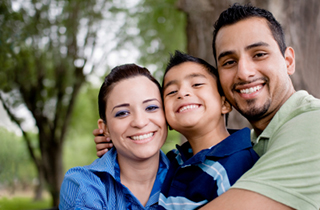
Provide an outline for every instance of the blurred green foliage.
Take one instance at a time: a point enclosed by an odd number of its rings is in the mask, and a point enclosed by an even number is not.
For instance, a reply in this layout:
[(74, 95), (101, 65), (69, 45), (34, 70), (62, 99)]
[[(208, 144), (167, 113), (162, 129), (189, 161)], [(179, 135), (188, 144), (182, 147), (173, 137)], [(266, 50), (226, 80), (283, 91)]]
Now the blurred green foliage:
[(45, 209), (49, 209), (51, 206), (51, 201), (50, 199), (46, 199), (41, 201), (33, 201), (32, 198), (18, 197), (16, 197), (11, 199), (5, 198), (0, 198), (0, 210), (26, 210)]
[(18, 136), (14, 133), (8, 131), (4, 128), (0, 127), (1, 144), (0, 149), (0, 189), (5, 188), (9, 189), (9, 191), (13, 193), (18, 187), (19, 189), (28, 187), (32, 182), (36, 176), (36, 173), (34, 165), (31, 160), (27, 151), (26, 145), (23, 141), (22, 137)]

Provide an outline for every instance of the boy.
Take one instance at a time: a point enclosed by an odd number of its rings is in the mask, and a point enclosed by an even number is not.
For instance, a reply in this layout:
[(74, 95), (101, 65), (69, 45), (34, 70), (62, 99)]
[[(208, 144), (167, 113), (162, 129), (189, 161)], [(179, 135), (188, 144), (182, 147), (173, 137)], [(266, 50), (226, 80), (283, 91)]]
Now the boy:
[(166, 118), (169, 125), (172, 129), (176, 130), (186, 137), (188, 141), (181, 146), (177, 146), (177, 150), (170, 151), (167, 155), (171, 163), (162, 188), (159, 200), (159, 204), (165, 209), (191, 209), (198, 208), (217, 197), (230, 188), (242, 174), (252, 167), (259, 157), (253, 150), (250, 141), (250, 130), (245, 128), (230, 135), (225, 125), (225, 117), (231, 110), (230, 104), (225, 100), (217, 75), (217, 70), (205, 61), (201, 59), (176, 51), (170, 60), (165, 72), (163, 82), (163, 98)]
[(217, 70), (205, 61), (180, 52), (177, 50), (170, 60), (165, 72), (163, 82), (163, 97), (166, 119), (171, 128), (179, 132), (187, 138), (188, 142), (167, 154), (171, 163), (160, 194), (159, 205), (166, 209), (184, 208), (191, 209), (198, 208), (228, 190), (231, 185), (233, 185), (240, 176), (253, 166), (258, 159), (258, 155), (252, 150), (250, 139), (250, 130), (245, 128), (230, 135), (225, 125), (225, 117), (231, 110), (231, 106), (226, 100), (221, 89), (217, 75)]

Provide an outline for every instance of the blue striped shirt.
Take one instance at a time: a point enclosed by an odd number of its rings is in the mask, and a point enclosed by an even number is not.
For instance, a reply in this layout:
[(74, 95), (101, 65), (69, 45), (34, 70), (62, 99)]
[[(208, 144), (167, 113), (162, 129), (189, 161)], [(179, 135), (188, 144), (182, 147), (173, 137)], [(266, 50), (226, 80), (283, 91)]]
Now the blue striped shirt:
[(143, 210), (141, 209), (150, 210), (157, 209), (160, 190), (169, 166), (169, 161), (163, 152), (160, 153), (160, 161), (157, 176), (153, 188), (148, 201), (144, 208), (137, 198), (132, 194), (128, 188), (121, 184), (120, 179), (120, 169), (116, 158), (118, 154), (114, 148), (109, 151), (103, 157), (94, 161), (91, 165), (80, 167), (71, 168), (66, 174), (63, 181), (60, 192), (60, 201), (59, 208), (60, 210), (69, 209), (85, 210), (90, 209), (109, 210)]
[(167, 154), (171, 162), (165, 181), (164, 181), (159, 200), (160, 209), (195, 209), (200, 207), (212, 200), (226, 191), (248, 170), (252, 167), (259, 157), (253, 149), (250, 139), (250, 128), (245, 128), (234, 133), (216, 145), (208, 149), (202, 150), (193, 156), (192, 150), (188, 141), (181, 146), (177, 146), (177, 150), (172, 151)]

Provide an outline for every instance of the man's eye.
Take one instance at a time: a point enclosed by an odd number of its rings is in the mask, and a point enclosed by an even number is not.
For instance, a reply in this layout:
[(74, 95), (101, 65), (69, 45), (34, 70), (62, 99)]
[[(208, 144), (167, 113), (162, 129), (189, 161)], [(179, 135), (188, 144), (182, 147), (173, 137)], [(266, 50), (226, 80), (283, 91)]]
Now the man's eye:
[(257, 55), (256, 53), (254, 57), (259, 57), (257, 58), (262, 57), (268, 54), (266, 53), (257, 53)]
[(147, 107), (146, 110), (147, 111), (151, 112), (159, 109), (159, 106), (153, 105), (151, 105)]
[(116, 117), (124, 117), (130, 114), (129, 113), (128, 111), (120, 111), (116, 113), (115, 116)]
[(224, 65), (221, 66), (229, 66), (234, 64), (236, 62), (233, 60), (229, 60), (231, 61), (228, 61), (222, 64)]

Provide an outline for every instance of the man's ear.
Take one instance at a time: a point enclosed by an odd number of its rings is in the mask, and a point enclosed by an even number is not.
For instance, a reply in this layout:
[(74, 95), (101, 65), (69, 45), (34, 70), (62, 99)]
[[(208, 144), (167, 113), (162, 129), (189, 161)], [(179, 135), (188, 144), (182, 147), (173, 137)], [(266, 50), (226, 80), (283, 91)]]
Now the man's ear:
[(285, 52), (285, 56), (287, 71), (288, 75), (293, 75), (295, 71), (295, 53), (293, 48), (291, 47), (287, 47), (286, 51)]
[(106, 123), (101, 119), (98, 120), (98, 126), (100, 130), (101, 128), (104, 132), (104, 136), (109, 136), (109, 132), (107, 127), (107, 123)]
[(232, 111), (232, 107), (230, 103), (226, 100), (225, 96), (221, 96), (222, 108), (222, 113), (220, 114), (226, 114)]

